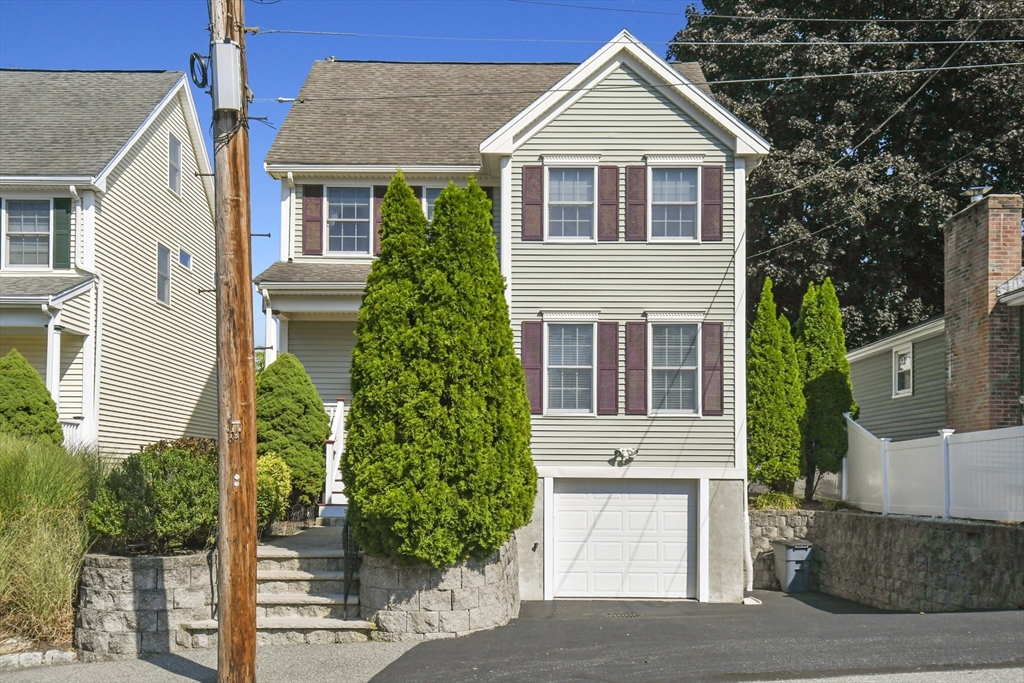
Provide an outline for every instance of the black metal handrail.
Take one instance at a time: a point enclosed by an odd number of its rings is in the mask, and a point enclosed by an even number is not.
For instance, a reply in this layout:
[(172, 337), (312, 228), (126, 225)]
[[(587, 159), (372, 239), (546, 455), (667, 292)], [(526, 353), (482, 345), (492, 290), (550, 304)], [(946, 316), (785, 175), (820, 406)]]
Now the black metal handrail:
[(344, 553), (343, 562), (344, 596), (345, 606), (344, 611), (346, 619), (348, 616), (348, 600), (351, 590), (351, 586), (354, 579), (354, 575), (361, 563), (361, 549), (351, 532), (350, 522), (346, 516), (344, 523), (342, 535), (342, 541)]

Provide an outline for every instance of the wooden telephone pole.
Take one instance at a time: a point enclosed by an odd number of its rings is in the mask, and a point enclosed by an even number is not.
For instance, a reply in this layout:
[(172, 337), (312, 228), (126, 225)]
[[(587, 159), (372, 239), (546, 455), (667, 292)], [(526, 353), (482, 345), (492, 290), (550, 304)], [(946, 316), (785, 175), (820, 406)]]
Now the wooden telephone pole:
[(210, 21), (215, 181), (217, 266), (217, 320), (219, 431), (219, 518), (218, 683), (254, 683), (256, 678), (256, 450), (253, 317), (251, 287), (249, 153), (243, 0), (209, 0)]

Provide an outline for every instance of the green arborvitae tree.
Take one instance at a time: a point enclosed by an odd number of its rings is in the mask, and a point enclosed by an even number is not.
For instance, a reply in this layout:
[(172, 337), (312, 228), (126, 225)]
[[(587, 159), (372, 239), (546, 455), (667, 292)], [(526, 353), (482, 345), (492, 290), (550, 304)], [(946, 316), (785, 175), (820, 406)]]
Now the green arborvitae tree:
[[(777, 491), (788, 491), (800, 474), (800, 440), (799, 417), (795, 412), (790, 389), (790, 379), (784, 351), (783, 318), (777, 317), (770, 278), (765, 278), (755, 321), (751, 329), (747, 360), (748, 466), (751, 480), (771, 487)], [(784, 335), (789, 338), (787, 322)]]
[(806, 410), (806, 400), (804, 394), (804, 384), (796, 349), (795, 339), (792, 334), (789, 321), (784, 315), (779, 314), (779, 323), (783, 361), (785, 368), (785, 381), (788, 406), (797, 426), (797, 440), (795, 446), (795, 456), (798, 466), (798, 471), (801, 458), (801, 438), (799, 430)]
[(530, 425), (522, 368), (513, 350), (510, 326), (490, 223), (490, 202), (474, 181), (465, 191), (450, 185), (438, 198), (428, 234), (420, 205), (400, 175), (388, 189), (382, 209), (382, 256), (373, 266), (360, 314), (359, 339), (353, 358), (353, 400), (343, 468), (355, 534), (368, 552), (402, 563), (422, 561), (440, 568), (470, 557), (483, 557), (499, 548), (515, 529), (530, 520), (537, 476), (529, 453)]
[(802, 305), (797, 328), (796, 351), (802, 374), (806, 407), (801, 425), (803, 459), (807, 499), (812, 499), (820, 472), (838, 472), (847, 451), (847, 434), (844, 413), (850, 412), (856, 415), (857, 409), (853, 396), (849, 363), (846, 358), (846, 346), (838, 300), (831, 280), (827, 278), (820, 287), (810, 283)]
[(299, 360), (293, 354), (281, 353), (275, 361), (258, 375), (256, 387), (257, 454), (262, 455), (274, 451), (290, 466), (292, 481), (292, 502), (306, 506), (315, 503), (325, 483), (325, 443), (330, 434), (329, 418), (315, 387)]
[(0, 431), (22, 437), (44, 440), (59, 446), (63, 443), (63, 433), (59, 423), (56, 406), (39, 374), (16, 349), (11, 349), (0, 361)]
[[(667, 55), (679, 61), (699, 61), (717, 99), (772, 143), (772, 152), (749, 178), (747, 216), (751, 308), (756, 300), (756, 285), (766, 274), (774, 278), (777, 306), (795, 321), (806, 281), (831, 276), (839, 294), (849, 342), (856, 346), (943, 312), (943, 223), (967, 202), (959, 194), (971, 185), (992, 185), (995, 192), (1015, 193), (1024, 185), (1024, 126), (1020, 125), (1024, 102), (1024, 68), (1017, 66), (913, 72), (928, 67), (1019, 63), (1024, 61), (1024, 44), (997, 40), (1024, 36), (1024, 0), (989, 2), (962, 0), (851, 0), (826, 4), (817, 0), (707, 0), (689, 5), (685, 29), (677, 33)], [(801, 78), (806, 75), (875, 72), (852, 77)], [(735, 42), (755, 42), (761, 45), (735, 46)], [(833, 43), (808, 48), (812, 41)], [(843, 21), (853, 17), (879, 21)], [(1001, 21), (978, 22), (987, 16)]]

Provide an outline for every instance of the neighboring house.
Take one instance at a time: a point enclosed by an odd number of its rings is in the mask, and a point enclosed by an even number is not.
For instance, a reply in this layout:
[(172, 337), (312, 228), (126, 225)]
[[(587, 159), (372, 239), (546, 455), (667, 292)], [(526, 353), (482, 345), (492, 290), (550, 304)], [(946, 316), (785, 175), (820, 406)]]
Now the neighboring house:
[(533, 416), (532, 453), (541, 477), (533, 522), (518, 532), (523, 598), (596, 597), (675, 598), (738, 602), (744, 588), (746, 471), (744, 311), (745, 176), (770, 149), (767, 143), (714, 100), (697, 64), (669, 64), (624, 31), (581, 64), (316, 62), (268, 154), (264, 168), (281, 183), (282, 238), (280, 260), (255, 278), (267, 314), (269, 355), (286, 350), (299, 357), (328, 405), (350, 395), (349, 368), (361, 295), (378, 242), (379, 206), (386, 186), (399, 167), (420, 195), (428, 217), (440, 188), (475, 176), (493, 199), (493, 222), (517, 350), (523, 361)]
[(1024, 378), (1021, 373), (1022, 343), (1024, 336), (1024, 278), (1021, 245), (1021, 197), (1014, 195), (990, 195), (974, 203), (948, 220), (945, 227), (945, 316), (904, 330), (848, 353), (853, 389), (860, 411), (858, 422), (877, 437), (898, 441), (935, 436), (938, 429), (951, 428), (963, 433), (1020, 425), (1024, 398)]
[(211, 170), (189, 88), (181, 72), (42, 71), (0, 70), (0, 355), (15, 347), (37, 369), (56, 403), (67, 443), (97, 444), (109, 453), (123, 453), (163, 438), (216, 435), (215, 355), (214, 240)]

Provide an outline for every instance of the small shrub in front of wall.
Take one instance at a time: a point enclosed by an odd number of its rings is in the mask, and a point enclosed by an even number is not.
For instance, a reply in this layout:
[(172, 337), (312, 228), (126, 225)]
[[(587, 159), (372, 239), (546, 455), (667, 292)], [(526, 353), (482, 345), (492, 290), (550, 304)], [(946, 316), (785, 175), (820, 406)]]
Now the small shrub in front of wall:
[(266, 529), (275, 522), (285, 519), (289, 507), (288, 503), (292, 488), (290, 469), (287, 464), (280, 456), (273, 452), (269, 452), (257, 458), (257, 523), (260, 530)]
[(756, 510), (796, 510), (800, 508), (800, 501), (794, 496), (784, 492), (771, 491), (757, 495), (750, 507)]
[(308, 507), (316, 502), (325, 482), (325, 443), (330, 434), (330, 422), (316, 388), (299, 360), (293, 354), (281, 353), (275, 362), (266, 367), (256, 378), (257, 453), (261, 456), (274, 451), (287, 463), (291, 471), (292, 502)]
[(40, 375), (16, 349), (12, 349), (0, 361), (0, 431), (17, 436), (44, 440), (59, 446), (63, 443), (63, 433), (59, 423), (56, 406)]

